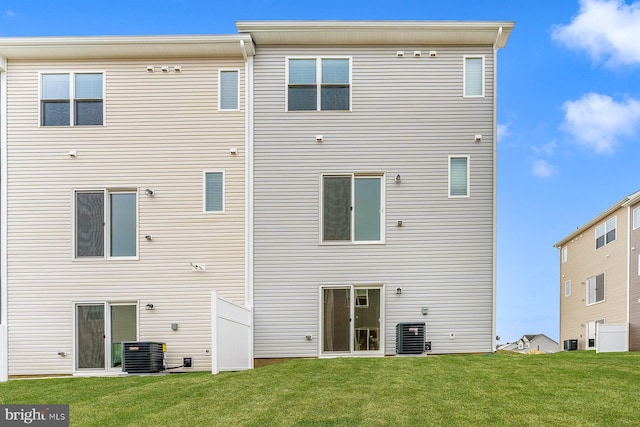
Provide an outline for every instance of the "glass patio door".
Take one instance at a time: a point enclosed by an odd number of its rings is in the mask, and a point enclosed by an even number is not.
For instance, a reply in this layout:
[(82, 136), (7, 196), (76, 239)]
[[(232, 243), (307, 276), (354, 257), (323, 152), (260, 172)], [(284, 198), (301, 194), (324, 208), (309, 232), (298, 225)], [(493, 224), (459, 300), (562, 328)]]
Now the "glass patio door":
[(109, 370), (120, 371), (122, 364), (122, 341), (137, 341), (137, 304), (113, 304), (104, 303), (100, 304), (76, 304), (76, 370)]
[(344, 287), (326, 287), (322, 289), (322, 354), (365, 352), (381, 352), (381, 287), (362, 287), (346, 286)]

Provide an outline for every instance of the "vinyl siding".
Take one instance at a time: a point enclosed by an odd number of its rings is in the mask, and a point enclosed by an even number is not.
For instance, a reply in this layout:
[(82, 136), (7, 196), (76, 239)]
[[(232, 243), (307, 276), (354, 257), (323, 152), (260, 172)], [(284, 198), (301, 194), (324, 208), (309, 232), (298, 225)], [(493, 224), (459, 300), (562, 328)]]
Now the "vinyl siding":
[[(384, 353), (395, 354), (395, 327), (398, 322), (425, 321), (434, 353), (488, 352), (493, 350), (493, 171), (493, 48), (437, 46), (438, 58), (396, 57), (396, 50), (428, 52), (433, 46), (339, 47), (257, 47), (255, 66), (255, 357), (319, 356), (320, 345), (320, 285), (384, 285)], [(385, 244), (320, 244), (320, 193), (321, 173), (375, 172), (385, 174)], [(322, 57), (335, 56), (352, 58), (352, 111), (286, 112), (286, 58), (290, 56)], [(463, 55), (485, 55), (486, 98), (463, 98)], [(470, 155), (470, 198), (448, 198), (448, 155)], [(474, 134), (483, 134), (483, 143), (474, 143)], [(323, 143), (315, 143), (315, 135), (324, 135)], [(396, 173), (402, 176), (402, 183), (394, 183)], [(428, 307), (429, 314), (423, 317), (421, 307)], [(395, 287), (402, 287), (402, 295), (395, 295)]]
[[(73, 370), (74, 332), (74, 302), (139, 302), (139, 340), (167, 342), (167, 365), (182, 365), (182, 357), (193, 357), (194, 370), (210, 370), (211, 358), (205, 350), (211, 350), (210, 291), (215, 288), (220, 295), (240, 303), (244, 302), (244, 190), (245, 105), (242, 96), (238, 112), (218, 112), (218, 68), (240, 69), (241, 94), (245, 92), (243, 59), (186, 59), (158, 58), (149, 60), (66, 61), (9, 61), (8, 72), (8, 273), (9, 375), (70, 374)], [(73, 260), (73, 190), (105, 188), (138, 190), (138, 260)], [(87, 70), (105, 72), (105, 126), (92, 127), (39, 127), (38, 72), (77, 72)], [(203, 214), (203, 173), (206, 169), (225, 171), (225, 213)], [(146, 73), (147, 64), (182, 65), (182, 73)], [(189, 263), (207, 264), (207, 271), (193, 272)], [(144, 188), (154, 189), (154, 197), (145, 197)], [(229, 155), (229, 147), (240, 147), (238, 155)], [(156, 310), (144, 310), (146, 303), (155, 303)], [(68, 150), (78, 150), (77, 158), (70, 158)], [(179, 323), (178, 331), (171, 331), (170, 323)], [(151, 234), (154, 240), (146, 241), (144, 235)], [(61, 358), (57, 352), (65, 352), (69, 355)]]
[[(560, 263), (560, 346), (566, 339), (578, 339), (578, 349), (586, 349), (588, 345), (587, 322), (604, 319), (605, 323), (627, 323), (627, 249), (629, 244), (627, 235), (628, 225), (627, 208), (621, 208), (593, 226), (587, 229), (565, 244), (568, 249), (568, 258), (566, 263)], [(610, 219), (617, 215), (616, 240), (597, 249), (595, 239), (595, 228)], [(605, 273), (605, 292), (604, 301), (593, 304), (587, 306), (587, 279)], [(571, 293), (569, 297), (564, 296), (564, 284), (565, 280), (571, 280)]]

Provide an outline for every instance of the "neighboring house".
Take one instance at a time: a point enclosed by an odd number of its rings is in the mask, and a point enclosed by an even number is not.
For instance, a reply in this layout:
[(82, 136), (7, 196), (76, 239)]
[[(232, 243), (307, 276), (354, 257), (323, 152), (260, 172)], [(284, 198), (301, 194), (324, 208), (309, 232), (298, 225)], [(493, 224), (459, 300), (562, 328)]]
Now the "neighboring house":
[(557, 243), (555, 247), (559, 249), (560, 263), (560, 341), (564, 349), (571, 349), (571, 342), (577, 343), (577, 349), (596, 349), (597, 338), (596, 333), (599, 324), (627, 325), (628, 336), (624, 337), (630, 350), (640, 350), (640, 272), (638, 267), (640, 259), (640, 191), (624, 198), (578, 229)]
[[(254, 311), (247, 322), (249, 355), (258, 358), (395, 354), (396, 324), (404, 322), (424, 322), (431, 353), (491, 352), (495, 350), (496, 92), (497, 50), (507, 44), (513, 22), (330, 21), (238, 23), (238, 36), (45, 37), (0, 39), (0, 66), (2, 183), (1, 215), (0, 376), (121, 373), (121, 340), (166, 342), (167, 366), (180, 366), (186, 357), (192, 358), (193, 370), (215, 370), (221, 345), (211, 336), (222, 327), (213, 313), (212, 292)], [(231, 343), (236, 333), (225, 330)]]
[(254, 280), (255, 358), (266, 358), (396, 354), (396, 324), (404, 322), (425, 322), (432, 353), (491, 352), (495, 350), (496, 72), (496, 51), (506, 45), (513, 22), (308, 22), (238, 22), (239, 33), (251, 35), (256, 45), (254, 68)]
[(181, 366), (184, 357), (191, 357), (194, 369), (207, 371), (211, 366), (211, 290), (240, 303), (245, 303), (245, 233), (246, 57), (253, 55), (253, 45), (248, 35), (224, 36), (78, 37), (0, 38), (2, 113), (3, 206), (2, 323), (5, 327), (9, 375), (70, 374), (121, 372), (121, 340), (166, 341), (168, 366)]
[(559, 351), (559, 345), (557, 342), (543, 334), (536, 334), (534, 335), (524, 335), (514, 343), (510, 343), (499, 347), (498, 349), (512, 351), (525, 354), (527, 353), (534, 352), (553, 353)]

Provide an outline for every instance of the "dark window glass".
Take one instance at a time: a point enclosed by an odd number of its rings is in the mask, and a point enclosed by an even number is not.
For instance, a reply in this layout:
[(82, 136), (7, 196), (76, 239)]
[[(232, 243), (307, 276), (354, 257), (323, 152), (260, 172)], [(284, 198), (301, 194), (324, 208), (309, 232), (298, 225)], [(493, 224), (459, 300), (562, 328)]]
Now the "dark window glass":
[(324, 177), (323, 182), (323, 241), (347, 241), (351, 240), (351, 177)]
[(75, 125), (103, 125), (103, 101), (76, 101), (76, 116)]
[(95, 193), (76, 193), (76, 257), (102, 257), (104, 254), (104, 192), (97, 192)]
[(42, 101), (42, 126), (69, 126), (70, 120), (70, 105), (69, 101)]
[(316, 86), (295, 86), (293, 87), (289, 87), (288, 96), (288, 107), (289, 111), (312, 110), (317, 110), (317, 93)]

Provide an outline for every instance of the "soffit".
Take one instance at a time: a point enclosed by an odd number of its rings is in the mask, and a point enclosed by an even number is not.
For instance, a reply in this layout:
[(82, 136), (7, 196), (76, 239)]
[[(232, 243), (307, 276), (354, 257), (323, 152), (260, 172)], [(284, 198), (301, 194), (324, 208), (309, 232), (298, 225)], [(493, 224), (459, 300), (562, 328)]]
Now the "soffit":
[(243, 40), (246, 47), (247, 55), (252, 56), (254, 52), (253, 44), (249, 35), (233, 35), (221, 36), (199, 35), (189, 36), (178, 35), (174, 36), (102, 36), (80, 37), (37, 37), (15, 38), (0, 38), (0, 57), (11, 59), (81, 59), (179, 57), (242, 57), (243, 53), (240, 41)]
[(494, 22), (484, 21), (242, 21), (236, 23), (239, 33), (250, 33), (256, 45), (421, 45), (495, 45), (499, 48), (504, 47), (515, 24), (511, 21)]

